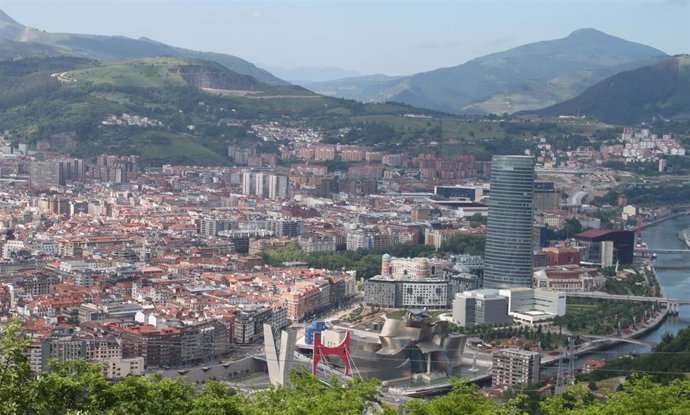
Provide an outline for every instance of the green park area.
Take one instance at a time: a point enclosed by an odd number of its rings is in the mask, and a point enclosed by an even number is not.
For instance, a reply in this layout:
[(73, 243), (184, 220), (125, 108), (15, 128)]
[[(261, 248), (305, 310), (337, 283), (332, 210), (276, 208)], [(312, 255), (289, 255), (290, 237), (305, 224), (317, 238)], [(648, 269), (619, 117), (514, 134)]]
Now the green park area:
[(619, 335), (618, 329), (633, 329), (639, 326), (641, 321), (647, 316), (651, 315), (654, 307), (649, 304), (624, 301), (607, 301), (595, 299), (578, 299), (572, 298), (567, 301), (566, 315), (554, 318), (553, 324), (579, 334), (610, 335)]

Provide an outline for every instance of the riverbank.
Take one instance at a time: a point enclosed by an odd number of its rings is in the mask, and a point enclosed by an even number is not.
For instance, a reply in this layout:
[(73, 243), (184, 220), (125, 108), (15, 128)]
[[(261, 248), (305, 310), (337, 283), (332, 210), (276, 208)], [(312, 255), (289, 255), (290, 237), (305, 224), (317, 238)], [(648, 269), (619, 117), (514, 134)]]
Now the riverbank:
[[(585, 343), (581, 346), (576, 348), (573, 353), (576, 358), (592, 354), (612, 348), (624, 343), (631, 343), (631, 340), (637, 339), (659, 328), (668, 316), (668, 311), (664, 309), (659, 312), (652, 320), (646, 322), (642, 327), (620, 337), (607, 337), (600, 340), (595, 343), (590, 341)], [(547, 367), (556, 364), (562, 358), (567, 356), (567, 351), (560, 351), (560, 353), (553, 355), (542, 356), (541, 365)], [(580, 335), (583, 337), (589, 337), (586, 335)]]
[[(591, 336), (583, 334), (578, 335), (583, 337), (598, 338), (597, 342), (587, 342), (574, 350), (574, 356), (579, 357), (584, 356), (606, 350), (625, 343), (631, 343), (631, 340), (637, 339), (646, 335), (658, 329), (664, 323), (670, 312), (666, 309), (662, 309), (652, 318), (645, 321), (642, 326), (620, 336)], [(658, 287), (659, 291), (659, 299), (665, 296), (663, 287), (659, 281), (654, 266), (650, 263), (645, 263), (644, 268), (649, 268), (649, 274), (647, 274), (646, 269), (642, 270), (649, 285)], [(549, 366), (555, 364), (560, 358), (565, 356), (566, 351), (560, 351), (560, 353), (553, 356), (547, 355), (546, 357), (542, 356), (542, 366)], [(640, 344), (646, 344), (653, 345), (653, 342), (640, 342)], [(652, 279), (651, 281), (648, 276)]]
[(683, 211), (681, 212), (673, 213), (665, 216), (661, 218), (656, 219), (650, 222), (646, 222), (641, 225), (642, 229), (659, 224), (668, 220), (683, 216), (690, 214), (690, 211)]

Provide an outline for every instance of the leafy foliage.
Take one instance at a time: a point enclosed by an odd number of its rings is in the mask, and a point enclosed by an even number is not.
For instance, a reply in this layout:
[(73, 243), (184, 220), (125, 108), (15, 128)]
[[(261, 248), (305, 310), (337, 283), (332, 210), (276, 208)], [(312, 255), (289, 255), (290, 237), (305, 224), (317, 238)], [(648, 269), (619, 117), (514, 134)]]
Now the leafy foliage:
[(458, 234), (450, 238), (444, 243), (439, 251), (435, 251), (432, 247), (412, 244), (401, 244), (390, 246), (381, 251), (368, 251), (364, 250), (335, 252), (331, 253), (307, 253), (301, 250), (297, 243), (292, 243), (280, 248), (268, 249), (261, 254), (267, 264), (274, 266), (279, 266), (285, 262), (306, 262), (309, 267), (322, 268), (330, 270), (355, 270), (358, 277), (367, 279), (379, 274), (381, 269), (381, 256), (386, 253), (396, 257), (428, 257), (433, 255), (454, 254), (462, 254), (479, 255), (483, 254), (485, 237), (481, 235), (472, 235)]
[[(622, 192), (628, 199), (628, 203), (636, 205), (681, 205), (690, 203), (690, 183), (677, 185), (657, 184), (631, 185), (626, 188)], [(608, 204), (614, 205), (621, 192), (619, 191), (612, 190), (602, 197), (595, 198), (594, 203), (598, 205)]]
[[(265, 389), (249, 394), (239, 395), (220, 382), (209, 381), (200, 390), (180, 378), (172, 380), (155, 374), (147, 377), (129, 376), (114, 385), (102, 378), (100, 366), (79, 361), (51, 364), (51, 371), (36, 376), (30, 371), (26, 353), (29, 343), (20, 337), (18, 320), (11, 320), (5, 327), (0, 337), (0, 415), (44, 414), (173, 415), (327, 415), (334, 414), (357, 415), (364, 413), (391, 415), (396, 413), (380, 400), (376, 381), (356, 379), (343, 384), (326, 385), (305, 373), (292, 373), (290, 382), (286, 387)], [(676, 379), (666, 384), (655, 383), (651, 378), (632, 377), (623, 386), (622, 390), (611, 394), (606, 401), (596, 401), (583, 385), (574, 386), (563, 395), (544, 399), (539, 405), (538, 412), (534, 411), (535, 404), (527, 396), (518, 394), (503, 404), (488, 399), (481, 395), (477, 386), (453, 379), (451, 392), (446, 395), (425, 400), (413, 400), (406, 405), (407, 413), (414, 415), (496, 414), (515, 415), (534, 413), (545, 415), (569, 414), (580, 415), (617, 414), (685, 414), (690, 412), (690, 380)], [(663, 343), (662, 351), (682, 349), (687, 350), (690, 330), (685, 330), (683, 336), (669, 337)]]
[(485, 235), (479, 234), (478, 235), (472, 234), (456, 234), (444, 241), (441, 247), (440, 251), (444, 253), (457, 254), (483, 255), (485, 246)]
[(643, 316), (645, 311), (649, 311), (649, 306), (644, 304), (633, 304), (623, 301), (610, 301), (604, 302), (595, 300), (575, 299), (568, 299), (565, 316), (558, 316), (554, 318), (554, 325), (562, 326), (572, 331), (602, 335), (616, 334), (619, 322), (622, 330), (634, 325), (633, 315), (637, 321)]
[(0, 415), (22, 413), (26, 407), (30, 404), (34, 397), (32, 392), (28, 389), (21, 386), (30, 383), (33, 377), (31, 372), (28, 360), (24, 352), (29, 348), (29, 341), (25, 339), (20, 338), (20, 323), (16, 320), (11, 320), (4, 328), (0, 337), (0, 403)]
[(408, 405), (408, 413), (411, 415), (458, 415), (462, 414), (495, 415), (499, 414), (508, 415), (517, 415), (525, 413), (515, 406), (515, 402), (510, 402), (505, 406), (501, 406), (496, 402), (486, 399), (481, 395), (478, 386), (455, 380), (452, 383), (452, 390), (449, 394), (426, 401), (416, 400), (411, 401)]
[(546, 415), (559, 415), (563, 414), (584, 415), (627, 414), (652, 415), (667, 414), (683, 414), (690, 413), (690, 380), (677, 380), (667, 385), (656, 383), (649, 378), (633, 377), (624, 384), (621, 391), (611, 394), (606, 401), (593, 400), (582, 385), (570, 390), (567, 395), (547, 399), (541, 406), (542, 413)]
[(582, 232), (584, 229), (581, 223), (575, 218), (571, 218), (566, 220), (563, 226), (559, 229), (555, 230), (551, 229), (547, 229), (547, 239), (551, 241), (562, 241), (571, 238), (576, 234)]
[(459, 326), (453, 325), (453, 331), (465, 334), (478, 337), (486, 342), (490, 342), (501, 339), (510, 339), (517, 338), (523, 340), (523, 344), (531, 344), (535, 346), (540, 343), (543, 350), (551, 350), (559, 347), (567, 342), (566, 335), (555, 333), (549, 330), (544, 331), (542, 326), (538, 325), (536, 329), (530, 328), (526, 326), (522, 327), (515, 327), (511, 324), (502, 325), (482, 324), (483, 325)]

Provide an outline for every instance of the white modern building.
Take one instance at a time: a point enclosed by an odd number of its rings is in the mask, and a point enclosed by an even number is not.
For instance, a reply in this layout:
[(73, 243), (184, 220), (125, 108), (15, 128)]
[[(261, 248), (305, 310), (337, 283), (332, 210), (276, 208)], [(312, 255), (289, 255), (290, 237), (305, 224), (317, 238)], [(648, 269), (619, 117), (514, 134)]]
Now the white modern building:
[(289, 181), (287, 175), (275, 174), (264, 172), (242, 171), (242, 194), (247, 195), (254, 195), (264, 197), (271, 199), (284, 199), (288, 197), (288, 193)]
[(499, 295), (508, 298), (508, 303), (509, 315), (515, 320), (531, 324), (545, 320), (549, 320), (557, 316), (561, 316), (565, 315), (566, 309), (566, 294), (562, 292), (547, 290), (524, 288), (515, 288), (513, 289), (504, 289), (499, 291)]
[(455, 323), (461, 326), (465, 326), (487, 324), (502, 324), (511, 323), (512, 319), (509, 315), (509, 303), (507, 298), (499, 293), (499, 290), (493, 289), (481, 289), (457, 293), (454, 297), (452, 318)]

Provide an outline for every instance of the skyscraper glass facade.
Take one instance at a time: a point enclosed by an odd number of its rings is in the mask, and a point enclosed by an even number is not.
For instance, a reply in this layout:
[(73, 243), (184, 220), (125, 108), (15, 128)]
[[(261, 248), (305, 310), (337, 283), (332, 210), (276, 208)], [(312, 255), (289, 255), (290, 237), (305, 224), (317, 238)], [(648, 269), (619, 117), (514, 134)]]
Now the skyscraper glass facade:
[(492, 160), (490, 187), (489, 209), (484, 264), (484, 288), (531, 287), (533, 267), (532, 239), (533, 235), (533, 199), (535, 175), (534, 158), (527, 156), (494, 156)]

